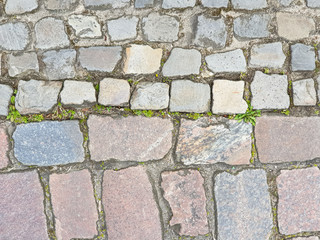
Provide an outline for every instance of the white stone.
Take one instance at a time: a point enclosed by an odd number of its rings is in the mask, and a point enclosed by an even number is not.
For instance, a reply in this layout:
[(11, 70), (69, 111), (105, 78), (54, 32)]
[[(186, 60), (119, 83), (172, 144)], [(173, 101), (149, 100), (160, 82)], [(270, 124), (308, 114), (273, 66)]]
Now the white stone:
[(124, 106), (128, 105), (130, 97), (130, 86), (128, 82), (128, 81), (120, 79), (106, 78), (100, 82), (100, 83), (98, 100), (99, 104), (109, 106)]
[(39, 72), (39, 66), (38, 62), (37, 55), (34, 51), (29, 53), (24, 53), (21, 55), (14, 56), (16, 55), (10, 54), (8, 57), (8, 70), (9, 76), (14, 77), (22, 73), (25, 73), (30, 71)]
[(38, 8), (38, 1), (36, 0), (7, 0), (5, 6), (5, 12), (10, 15), (17, 14), (21, 14), (25, 13), (30, 12)]
[(0, 49), (17, 51), (18, 50), (24, 50), (30, 42), (31, 39), (29, 33), (30, 35), (30, 30), (27, 24), (25, 23), (19, 22), (15, 22), (17, 23), (9, 23), (1, 24), (0, 27)]
[(108, 32), (112, 41), (118, 41), (136, 38), (137, 34), (137, 27), (139, 19), (136, 17), (123, 17), (116, 19), (107, 21)]
[(100, 37), (102, 36), (101, 27), (99, 23), (97, 18), (94, 16), (74, 15), (73, 15), (68, 18), (68, 23), (75, 31), (76, 36), (83, 38), (93, 38)]
[(295, 106), (309, 106), (316, 105), (316, 94), (315, 87), (313, 79), (303, 79), (305, 80), (294, 81), (292, 82), (293, 94), (293, 102)]
[(66, 105), (82, 105), (86, 103), (91, 104), (96, 102), (95, 90), (93, 84), (94, 83), (77, 81), (66, 80), (63, 85), (63, 89), (60, 95), (61, 97), (61, 102)]

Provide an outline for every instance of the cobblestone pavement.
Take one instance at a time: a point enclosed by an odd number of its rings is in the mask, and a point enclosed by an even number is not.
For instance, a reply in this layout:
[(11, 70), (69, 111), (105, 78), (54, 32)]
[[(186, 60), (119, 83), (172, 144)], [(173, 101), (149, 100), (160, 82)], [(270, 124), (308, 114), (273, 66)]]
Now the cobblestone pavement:
[(3, 0), (0, 6), (0, 240), (90, 239), (121, 240), (264, 240), (269, 239), (320, 240), (320, 118), (320, 58), (320, 0)]

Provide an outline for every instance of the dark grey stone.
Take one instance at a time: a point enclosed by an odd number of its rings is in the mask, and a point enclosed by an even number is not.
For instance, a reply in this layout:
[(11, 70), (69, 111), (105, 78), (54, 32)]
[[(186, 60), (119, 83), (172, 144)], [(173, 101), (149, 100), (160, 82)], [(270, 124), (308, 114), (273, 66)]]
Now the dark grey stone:
[(291, 46), (291, 63), (292, 71), (312, 71), (315, 69), (316, 65), (315, 66), (316, 57), (315, 52), (313, 47), (298, 43), (296, 44)]
[(268, 28), (269, 23), (271, 19), (271, 16), (266, 14), (244, 14), (234, 20), (234, 32), (236, 37), (242, 39), (262, 38), (267, 37), (270, 35)]

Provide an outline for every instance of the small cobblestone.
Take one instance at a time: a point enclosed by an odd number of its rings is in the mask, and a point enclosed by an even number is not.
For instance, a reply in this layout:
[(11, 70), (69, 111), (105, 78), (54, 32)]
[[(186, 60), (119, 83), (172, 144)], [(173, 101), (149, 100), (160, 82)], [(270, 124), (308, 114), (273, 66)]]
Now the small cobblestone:
[(127, 239), (138, 240), (145, 239), (160, 240), (162, 239), (161, 226), (158, 209), (154, 198), (153, 197), (153, 191), (147, 175), (143, 167), (134, 167), (118, 171), (105, 171), (104, 175), (102, 199), (105, 211), (108, 237), (109, 240)]
[(254, 239), (265, 240), (269, 239), (273, 227), (272, 220), (272, 215), (270, 199), (268, 190), (267, 179), (265, 171), (260, 169), (256, 170), (244, 170), (235, 176), (225, 172), (217, 175), (215, 178), (215, 184), (214, 189), (217, 207), (218, 239), (228, 240), (241, 239)]
[(152, 7), (154, 4), (154, 0), (135, 0), (135, 8), (143, 8)]
[(8, 70), (9, 76), (14, 77), (20, 74), (24, 73), (35, 72), (39, 72), (39, 65), (37, 57), (37, 55), (34, 51), (29, 53), (24, 53), (21, 55), (16, 55), (10, 54), (8, 57)]
[(305, 80), (301, 80), (292, 82), (293, 94), (293, 101), (294, 105), (299, 106), (316, 105), (317, 100), (315, 87), (313, 79), (303, 79)]
[(251, 138), (252, 128), (251, 124), (235, 121), (237, 120), (232, 120), (209, 118), (201, 118), (196, 121), (186, 120), (182, 120), (176, 153), (178, 160), (183, 162), (184, 165), (201, 164), (211, 164), (219, 162), (235, 165), (248, 164), (251, 157)]
[(210, 110), (210, 87), (208, 84), (198, 83), (187, 80), (177, 80), (172, 82), (171, 88), (170, 101), (170, 112), (194, 112), (198, 113), (207, 112)]
[(291, 65), (292, 71), (313, 71), (316, 67), (315, 63), (316, 59), (316, 54), (315, 56), (314, 48), (310, 46), (298, 43), (296, 44), (291, 46)]
[(168, 108), (169, 102), (169, 85), (165, 83), (155, 83), (143, 82), (138, 84), (132, 96), (131, 101), (131, 109), (136, 110), (136, 109), (145, 110), (158, 110)]
[(26, 165), (50, 166), (55, 165), (72, 163), (76, 162), (80, 162), (84, 160), (84, 151), (82, 145), (83, 141), (83, 137), (79, 127), (79, 123), (76, 121), (65, 121), (61, 122), (53, 121), (45, 121), (38, 123), (33, 123), (18, 125), (13, 135), (14, 145), (14, 153), (17, 160)]
[(122, 1), (116, 0), (98, 0), (100, 1), (94, 0), (84, 0), (84, 6), (89, 8), (93, 8), (97, 9), (106, 8), (110, 9), (115, 8), (121, 8), (126, 7), (130, 5), (130, 0), (120, 0)]
[(268, 7), (267, 0), (257, 0), (253, 1), (249, 0), (231, 0), (231, 2), (234, 8), (237, 9), (251, 10), (262, 9)]
[(239, 17), (235, 18), (234, 23), (234, 32), (235, 36), (241, 40), (242, 39), (264, 38), (269, 36), (270, 34), (269, 29), (268, 31), (268, 26), (271, 19), (270, 15), (264, 14), (244, 14)]
[(168, 201), (174, 216), (170, 219), (170, 225), (173, 226), (179, 223), (180, 227), (179, 235), (185, 235), (192, 236), (203, 235), (209, 232), (206, 210), (206, 198), (204, 188), (203, 189), (204, 180), (199, 172), (194, 170), (182, 170), (178, 171), (161, 173), (162, 181), (161, 185), (164, 192), (164, 198)]
[(45, 0), (45, 5), (46, 9), (51, 10), (69, 11), (75, 8), (76, 6), (79, 2), (79, 0)]
[(10, 102), (11, 97), (13, 93), (13, 89), (9, 86), (8, 85), (0, 84), (0, 97), (1, 95), (0, 102), (0, 116), (4, 116), (8, 115), (8, 110)]
[(69, 105), (77, 105), (92, 104), (96, 102), (96, 98), (95, 94), (96, 92), (92, 83), (88, 82), (74, 81), (65, 81), (64, 84), (63, 90), (62, 90), (60, 95), (62, 104)]
[(220, 8), (222, 7), (227, 8), (228, 6), (229, 0), (201, 0), (202, 4), (204, 7), (215, 8)]
[(7, 126), (6, 128), (5, 124), (0, 124), (0, 169), (4, 168), (8, 165), (9, 161), (8, 155), (9, 145), (9, 139), (7, 135)]
[(135, 39), (137, 36), (137, 27), (139, 19), (136, 17), (122, 17), (117, 19), (111, 20), (107, 22), (108, 32), (112, 41), (120, 41), (130, 39)]
[(307, 6), (311, 8), (320, 8), (320, 2), (316, 0), (307, 0)]
[(194, 7), (196, 3), (196, 0), (163, 0), (162, 4), (162, 8), (166, 9), (177, 8), (181, 8)]
[(0, 25), (0, 49), (17, 51), (22, 50), (24, 50), (30, 42), (31, 40), (30, 34), (30, 30), (27, 24), (22, 22), (17, 22), (15, 23), (5, 23)]
[(36, 0), (7, 0), (5, 6), (5, 10), (6, 14), (12, 15), (21, 14), (25, 13), (30, 12), (38, 8), (38, 1)]
[(93, 16), (75, 15), (73, 15), (68, 18), (68, 23), (75, 31), (76, 36), (80, 37), (81, 38), (94, 38), (101, 37), (102, 35), (101, 31), (101, 27), (98, 21), (97, 17)]
[(130, 97), (130, 84), (126, 80), (107, 78), (105, 79), (104, 79), (100, 82), (98, 102), (103, 105), (110, 106), (124, 106), (128, 105)]

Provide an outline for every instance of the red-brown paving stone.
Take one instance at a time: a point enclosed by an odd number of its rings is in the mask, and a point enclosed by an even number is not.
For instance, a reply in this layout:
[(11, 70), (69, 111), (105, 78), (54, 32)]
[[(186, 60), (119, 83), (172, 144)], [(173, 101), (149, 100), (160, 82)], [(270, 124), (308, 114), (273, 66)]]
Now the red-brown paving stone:
[(104, 173), (103, 186), (103, 194), (102, 199), (104, 206), (108, 237), (109, 240), (158, 240), (162, 239), (161, 227), (159, 217), (159, 213), (153, 195), (152, 188), (147, 175), (143, 167), (134, 167), (118, 171), (107, 171)]
[(3, 174), (0, 175), (0, 240), (43, 240), (48, 239), (46, 220), (43, 202), (44, 198), (38, 175), (36, 171), (27, 172)]
[(6, 129), (5, 125), (1, 124), (0, 125), (0, 169), (6, 167), (8, 164), (8, 158), (7, 153), (9, 146), (7, 133), (6, 135)]
[(106, 160), (111, 158), (126, 161), (145, 161), (163, 158), (171, 148), (172, 140), (172, 135), (173, 125), (169, 119), (139, 117), (126, 117), (117, 118), (98, 116), (89, 116), (88, 124), (89, 128), (89, 147), (92, 159), (98, 161)]
[(97, 234), (96, 225), (98, 218), (97, 210), (94, 197), (93, 187), (91, 180), (90, 174), (86, 169), (81, 171), (64, 174), (52, 174), (50, 177), (50, 189), (52, 198), (53, 210), (55, 217), (56, 234), (58, 239), (85, 238), (92, 238)]
[(162, 183), (161, 185), (164, 191), (164, 197), (169, 203), (173, 213), (173, 216), (170, 222), (171, 226), (178, 224), (181, 226), (179, 235), (188, 235), (195, 236), (209, 233), (206, 210), (206, 198), (203, 186), (204, 180), (199, 172), (194, 170), (180, 170), (182, 171), (164, 172), (162, 175)]
[(290, 117), (267, 116), (258, 118), (255, 130), (256, 144), (260, 161), (266, 163), (288, 162), (295, 161), (302, 161), (311, 160), (320, 156), (320, 147), (319, 149), (320, 135), (320, 118), (316, 117)]
[(306, 231), (320, 231), (320, 171), (317, 167), (312, 168), (295, 170), (283, 170), (277, 178), (277, 182), (279, 198), (278, 209), (278, 218), (280, 233), (285, 234), (293, 234)]

